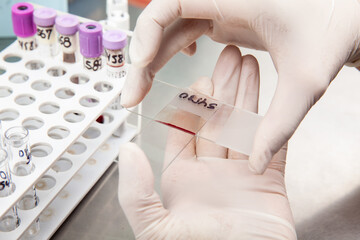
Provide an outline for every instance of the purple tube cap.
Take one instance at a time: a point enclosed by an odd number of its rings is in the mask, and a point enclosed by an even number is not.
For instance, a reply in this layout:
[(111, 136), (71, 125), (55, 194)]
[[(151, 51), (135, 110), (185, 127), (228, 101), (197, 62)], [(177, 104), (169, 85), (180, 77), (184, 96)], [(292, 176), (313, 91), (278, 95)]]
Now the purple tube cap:
[(33, 21), (33, 15), (34, 9), (32, 5), (24, 2), (25, 3), (17, 3), (12, 6), (12, 16), (13, 30), (16, 36), (24, 38), (30, 37), (36, 34), (36, 27)]
[(68, 35), (68, 36), (76, 34), (76, 33), (78, 30), (79, 21), (78, 18), (72, 15), (68, 14), (60, 16), (58, 16), (55, 21), (55, 27), (58, 33), (62, 34), (63, 35)]
[(127, 36), (125, 32), (118, 30), (111, 30), (106, 32), (105, 32), (103, 36), (103, 44), (104, 48), (112, 50), (124, 49), (127, 44)]
[(54, 9), (46, 8), (39, 8), (41, 9), (36, 9), (34, 12), (34, 23), (39, 26), (43, 27), (47, 27), (52, 26), (55, 24), (55, 19), (57, 14), (55, 10)]
[(102, 27), (99, 23), (93, 22), (89, 22), (87, 23), (81, 24), (79, 27), (79, 36), (80, 48), (80, 52), (84, 57), (91, 58), (99, 57), (102, 53), (103, 52), (102, 33)]

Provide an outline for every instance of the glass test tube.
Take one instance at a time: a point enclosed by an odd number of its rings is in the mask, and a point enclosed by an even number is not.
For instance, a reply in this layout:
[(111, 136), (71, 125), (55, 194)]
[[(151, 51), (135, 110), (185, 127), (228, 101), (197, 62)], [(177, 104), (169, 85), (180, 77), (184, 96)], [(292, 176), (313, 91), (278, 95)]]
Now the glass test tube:
[(57, 53), (57, 49), (55, 33), (54, 29), (55, 19), (57, 14), (55, 10), (54, 9), (46, 8), (35, 9), (33, 16), (34, 14), (34, 22), (36, 25), (37, 29), (37, 33), (36, 37), (40, 54), (44, 56), (55, 56)]
[[(11, 177), (11, 173), (9, 167), (9, 156), (5, 150), (1, 149), (0, 150), (0, 197), (4, 197), (8, 196), (14, 192), (14, 188), (15, 186), (12, 182)], [(15, 204), (5, 215), (0, 218), (0, 231), (4, 232), (8, 232), (13, 230), (17, 228), (20, 224), (20, 219), (18, 215), (17, 207)]]
[(0, 197), (4, 197), (8, 196), (13, 193), (14, 189), (15, 191), (15, 186), (12, 182), (11, 173), (9, 166), (9, 161), (10, 157), (7, 152), (3, 149), (0, 149)]
[(32, 5), (28, 3), (17, 3), (12, 6), (12, 16), (13, 30), (16, 36), (17, 36), (17, 40), (21, 49), (25, 51), (30, 51), (35, 50), (37, 46), (35, 38), (36, 31), (36, 27), (33, 21), (33, 15), (34, 9)]
[[(107, 70), (107, 74), (109, 78), (114, 79), (118, 79), (123, 77), (126, 75), (125, 56), (125, 48), (127, 44), (127, 36), (125, 32), (118, 30), (111, 30), (104, 33), (103, 38), (103, 45), (105, 49), (106, 56)], [(120, 104), (120, 97), (119, 95), (109, 107), (114, 110), (118, 110), (122, 108)]]
[[(34, 188), (30, 190), (18, 201), (17, 206), (17, 208), (23, 210), (29, 210), (34, 208), (38, 206), (39, 200), (39, 198), (33, 194), (35, 190), (35, 188)], [(30, 225), (30, 226), (26, 232), (23, 236), (22, 239), (33, 239), (40, 231), (40, 220), (38, 216)]]
[[(16, 126), (8, 129), (5, 133), (5, 142), (8, 148), (12, 158), (9, 163), (11, 172), (18, 176), (25, 176), (31, 174), (35, 168), (31, 160), (32, 160), (31, 153), (29, 145), (29, 133), (27, 129), (21, 126)], [(19, 200), (16, 206), (23, 210), (28, 210), (33, 208), (37, 206), (40, 198), (37, 197), (35, 185), (33, 185), (31, 189)], [(38, 233), (40, 229), (39, 220), (37, 219), (31, 224), (30, 229), (32, 229), (28, 232), (30, 237), (34, 236)]]
[(10, 154), (12, 158), (10, 162), (10, 168), (13, 174), (20, 176), (25, 176), (30, 174), (34, 171), (34, 166), (31, 160), (31, 154), (29, 144), (29, 133), (26, 128), (19, 126), (15, 126), (17, 127), (12, 127), (8, 129), (5, 133), (5, 144), (7, 145)]
[(63, 62), (70, 63), (74, 63), (78, 60), (77, 57), (76, 51), (77, 49), (77, 45), (76, 34), (78, 30), (79, 20), (75, 16), (67, 14), (67, 15), (58, 16), (55, 21), (55, 27), (57, 32), (59, 33), (58, 40), (61, 46), (62, 51), (63, 55)]
[(102, 68), (102, 61), (101, 56), (103, 51), (102, 36), (102, 28), (100, 24), (95, 22), (90, 22), (79, 25), (79, 32), (80, 52), (83, 57), (83, 62), (84, 68), (90, 71), (95, 72)]

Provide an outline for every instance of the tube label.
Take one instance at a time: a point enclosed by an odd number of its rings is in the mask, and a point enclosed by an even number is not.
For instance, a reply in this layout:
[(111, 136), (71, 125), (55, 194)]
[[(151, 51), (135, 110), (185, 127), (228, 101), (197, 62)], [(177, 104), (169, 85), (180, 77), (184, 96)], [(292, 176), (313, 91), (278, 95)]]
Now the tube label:
[(102, 62), (101, 55), (100, 57), (94, 58), (85, 58), (84, 56), (83, 61), (83, 63), (85, 68), (90, 71), (95, 71), (93, 72), (100, 70), (102, 67)]
[(106, 56), (107, 70), (107, 75), (112, 78), (121, 78), (125, 76), (126, 74), (125, 57), (125, 53), (124, 49), (114, 50), (105, 49)]
[(53, 27), (54, 26), (46, 27), (37, 26), (37, 39), (39, 44), (51, 44), (55, 43), (55, 35)]
[(76, 51), (76, 35), (66, 36), (68, 35), (63, 35), (59, 34), (58, 40), (63, 52), (64, 53), (68, 54), (73, 53)]
[(18, 42), (21, 49), (27, 51), (31, 51), (35, 49), (36, 49), (37, 45), (35, 39), (35, 38), (33, 35), (32, 37), (24, 38), (18, 37)]
[(124, 66), (125, 62), (125, 57), (123, 49), (117, 50), (113, 50), (105, 49), (105, 51), (107, 59), (107, 65), (110, 67), (114, 68), (118, 68)]

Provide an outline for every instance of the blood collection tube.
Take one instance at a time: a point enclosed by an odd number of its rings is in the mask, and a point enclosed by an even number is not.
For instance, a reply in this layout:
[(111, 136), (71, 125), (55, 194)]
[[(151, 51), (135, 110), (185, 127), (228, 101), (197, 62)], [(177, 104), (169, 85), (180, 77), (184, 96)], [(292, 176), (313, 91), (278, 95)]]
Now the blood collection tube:
[(55, 20), (57, 14), (55, 10), (54, 9), (46, 8), (35, 9), (33, 16), (34, 14), (34, 23), (36, 24), (37, 30), (37, 36), (36, 38), (39, 45), (38, 48), (40, 50), (40, 54), (44, 55), (45, 56), (54, 56), (57, 54), (56, 49), (57, 51), (56, 44), (56, 40), (54, 28)]
[(102, 36), (102, 28), (100, 24), (95, 22), (90, 22), (79, 25), (79, 32), (80, 52), (83, 56), (83, 60), (84, 68), (90, 71), (96, 72), (102, 68), (102, 61), (101, 56), (103, 51)]
[[(104, 33), (103, 38), (103, 45), (105, 49), (106, 56), (107, 70), (107, 76), (113, 79), (117, 79), (126, 76), (125, 55), (125, 49), (127, 42), (127, 36), (125, 32), (118, 30), (111, 30)], [(120, 97), (119, 95), (109, 107), (114, 110), (118, 110), (122, 108), (120, 104)]]
[(70, 63), (75, 63), (77, 60), (76, 52), (77, 48), (76, 34), (78, 30), (79, 21), (78, 20), (75, 16), (67, 14), (67, 15), (58, 16), (55, 21), (55, 28), (59, 35), (58, 38), (59, 43), (60, 43), (63, 55), (63, 62)]
[(32, 5), (24, 2), (25, 3), (17, 3), (12, 6), (12, 16), (13, 30), (16, 36), (17, 36), (17, 40), (21, 49), (25, 51), (30, 51), (35, 50), (37, 46), (35, 37), (36, 31), (36, 27), (33, 20), (33, 15), (34, 9)]
[(126, 73), (125, 64), (125, 48), (127, 44), (127, 36), (125, 32), (118, 30), (111, 30), (104, 33), (103, 38), (103, 47), (104, 45), (106, 55), (107, 71), (108, 76), (112, 78), (119, 78), (124, 77)]

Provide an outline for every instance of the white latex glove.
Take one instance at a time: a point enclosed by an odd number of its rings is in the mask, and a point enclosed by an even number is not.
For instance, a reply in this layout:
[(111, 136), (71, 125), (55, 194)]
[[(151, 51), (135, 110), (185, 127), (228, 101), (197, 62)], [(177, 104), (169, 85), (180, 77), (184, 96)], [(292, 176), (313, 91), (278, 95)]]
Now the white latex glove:
[(181, 50), (190, 55), (194, 53), (196, 49), (195, 40), (204, 34), (210, 36), (214, 41), (269, 51), (278, 73), (278, 83), (275, 95), (269, 108), (257, 132), (252, 153), (250, 157), (250, 168), (257, 173), (263, 173), (272, 157), (292, 135), (308, 111), (324, 93), (331, 81), (346, 62), (353, 62), (360, 58), (358, 47), (360, 42), (360, 0), (304, 0), (290, 1), (256, 0), (153, 0), (140, 16), (138, 20), (130, 47), (130, 54), (133, 65), (130, 70), (122, 96), (122, 105), (129, 107), (138, 104), (150, 89), (154, 75), (171, 57)]
[[(151, 167), (145, 155), (138, 146), (133, 143), (126, 144), (121, 148), (119, 158), (119, 200), (137, 239), (202, 240), (229, 239), (244, 240), (269, 239), (273, 240), (282, 239), (297, 239), (284, 183), (284, 173), (286, 153), (286, 148), (282, 148), (273, 158), (269, 167), (263, 175), (254, 175), (248, 168), (247, 156), (214, 144), (201, 139), (193, 139), (179, 157), (166, 170), (161, 176), (163, 202), (154, 190), (154, 178)], [(237, 47), (229, 45), (221, 54), (214, 71), (212, 79), (202, 78), (193, 85), (194, 90), (214, 97), (228, 103), (247, 110), (257, 112), (259, 88), (259, 78), (258, 65), (256, 59), (250, 55), (242, 57)], [(178, 145), (182, 146), (190, 138), (174, 130), (169, 133), (166, 151), (172, 151)], [(187, 124), (198, 124), (189, 119), (183, 111), (175, 115)], [(163, 166), (167, 166), (170, 160), (165, 158)], [(172, 155), (166, 152), (165, 156)]]

